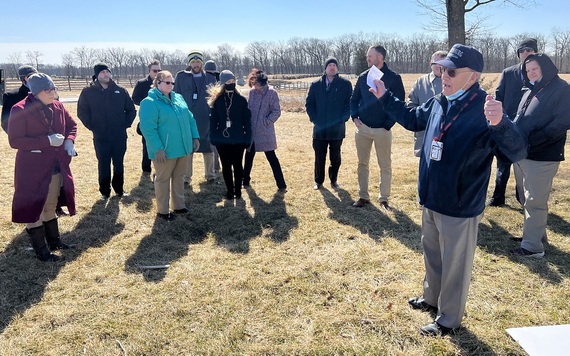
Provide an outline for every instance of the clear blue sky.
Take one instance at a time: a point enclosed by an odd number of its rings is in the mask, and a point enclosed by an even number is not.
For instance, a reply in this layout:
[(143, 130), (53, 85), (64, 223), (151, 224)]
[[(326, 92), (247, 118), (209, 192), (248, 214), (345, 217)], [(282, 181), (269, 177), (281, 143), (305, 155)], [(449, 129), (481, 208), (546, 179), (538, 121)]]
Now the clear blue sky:
[[(0, 33), (0, 63), (7, 61), (7, 57), (14, 52), (22, 52), (22, 60), (27, 50), (43, 52), (42, 63), (61, 63), (61, 55), (81, 46), (96, 48), (123, 46), (128, 49), (157, 48), (168, 50), (181, 49), (184, 53), (194, 48), (214, 50), (221, 43), (229, 43), (239, 50), (252, 41), (285, 41), (294, 37), (329, 39), (346, 33), (377, 32), (405, 37), (425, 32), (421, 27), (431, 19), (420, 15), (422, 11), (414, 0), (378, 0), (372, 1), (348, 0), (245, 0), (191, 1), (170, 0), (164, 1), (134, 0), (130, 1), (120, 0), (59, 0), (51, 3), (43, 1), (2, 0), (2, 29)], [(487, 19), (486, 23), (500, 36), (511, 36), (527, 32), (549, 35), (554, 26), (566, 30), (570, 29), (570, 0), (535, 0), (540, 5), (524, 10), (511, 6), (500, 6), (501, 0), (495, 3), (483, 6), (478, 13)], [(445, 33), (436, 33), (437, 38), (445, 38)]]

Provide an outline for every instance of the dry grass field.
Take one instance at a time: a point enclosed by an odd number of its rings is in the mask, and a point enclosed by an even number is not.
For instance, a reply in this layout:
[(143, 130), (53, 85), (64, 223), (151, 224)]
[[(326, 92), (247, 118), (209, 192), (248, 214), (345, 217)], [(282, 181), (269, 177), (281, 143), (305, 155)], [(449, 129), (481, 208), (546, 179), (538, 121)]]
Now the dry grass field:
[[(157, 220), (152, 183), (140, 173), (141, 142), (134, 129), (130, 129), (126, 165), (126, 188), (132, 195), (100, 202), (97, 183), (97, 166), (90, 132), (79, 124), (76, 146), (79, 155), (71, 162), (76, 184), (78, 215), (59, 219), (63, 240), (76, 245), (74, 250), (62, 252), (63, 263), (42, 263), (34, 258), (23, 225), (10, 223), (15, 150), (9, 147), (5, 133), (0, 134), (0, 160), (5, 168), (0, 173), (0, 334), (0, 355), (422, 355), (524, 355), (523, 349), (504, 332), (509, 327), (570, 324), (570, 195), (570, 166), (564, 161), (554, 181), (548, 224), (549, 243), (543, 261), (512, 256), (508, 251), (518, 245), (508, 237), (521, 235), (523, 211), (514, 198), (513, 178), (509, 184), (506, 208), (487, 208), (480, 229), (473, 276), (462, 331), (440, 339), (420, 336), (418, 328), (432, 320), (428, 314), (408, 308), (407, 298), (421, 293), (423, 263), (420, 239), (421, 211), (416, 201), (417, 158), (412, 156), (412, 134), (395, 125), (393, 132), (393, 181), (390, 212), (383, 211), (376, 200), (362, 210), (350, 205), (358, 197), (353, 123), (348, 122), (339, 182), (343, 188), (335, 192), (327, 181), (321, 191), (312, 191), (313, 175), (312, 127), (302, 109), (305, 93), (282, 92), (283, 107), (287, 109), (276, 124), (279, 156), (288, 186), (288, 193), (279, 196), (269, 166), (262, 153), (256, 157), (252, 175), (252, 186), (238, 202), (225, 201), (221, 176), (215, 185), (204, 182), (202, 158), (196, 154), (194, 181), (185, 198), (191, 213), (170, 223)], [(370, 195), (378, 196), (378, 166), (372, 161)], [(485, 75), (483, 85), (492, 91), (499, 75)], [(170, 268), (149, 270), (139, 266), (168, 264)], [(417, 75), (404, 75), (407, 92)], [(75, 117), (76, 104), (65, 105)], [(75, 94), (62, 91), (62, 97)]]

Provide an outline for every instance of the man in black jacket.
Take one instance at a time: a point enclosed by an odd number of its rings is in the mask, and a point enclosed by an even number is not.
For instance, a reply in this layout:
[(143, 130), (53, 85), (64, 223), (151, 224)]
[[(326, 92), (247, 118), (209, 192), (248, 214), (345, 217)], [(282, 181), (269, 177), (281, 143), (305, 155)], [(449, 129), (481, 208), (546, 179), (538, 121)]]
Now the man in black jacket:
[(350, 82), (338, 75), (338, 63), (336, 58), (332, 57), (325, 61), (325, 73), (320, 80), (313, 82), (310, 87), (306, 101), (306, 110), (310, 120), (314, 124), (313, 133), (313, 147), (315, 154), (314, 184), (313, 189), (317, 190), (321, 188), (325, 178), (325, 168), (327, 149), (329, 149), (330, 166), (328, 172), (332, 187), (336, 189), (340, 188), (337, 181), (341, 160), (341, 145), (346, 133), (345, 124), (350, 115), (350, 99), (352, 92), (352, 86)]
[(5, 132), (8, 132), (8, 121), (10, 113), (11, 108), (17, 103), (27, 97), (30, 90), (27, 86), (27, 78), (38, 71), (33, 67), (28, 65), (18, 67), (18, 71), (19, 79), (21, 80), (22, 84), (19, 89), (10, 91), (3, 94), (2, 101), (1, 125)]
[[(157, 60), (153, 60), (148, 66), (149, 72), (146, 78), (138, 80), (133, 90), (132, 98), (135, 105), (140, 106), (141, 101), (146, 98), (151, 87), (158, 73), (161, 69), (160, 62)], [(150, 175), (151, 171), (151, 161), (148, 156), (148, 153), (146, 145), (146, 141), (140, 130), (140, 123), (139, 123), (136, 130), (138, 134), (142, 136), (142, 160), (141, 165), (143, 174)]]
[[(537, 40), (532, 38), (522, 40), (517, 49), (517, 54), (520, 62), (503, 70), (500, 81), (495, 93), (495, 99), (502, 102), (504, 111), (508, 116), (511, 121), (515, 118), (519, 104), (523, 94), (522, 88), (524, 83), (523, 80), (522, 65), (528, 56), (538, 52)], [(491, 206), (503, 206), (505, 203), (505, 196), (506, 188), (510, 175), (511, 162), (496, 156), (497, 166), (494, 192), (487, 204)]]
[[(369, 90), (370, 88), (367, 83), (367, 76), (370, 70), (368, 70), (359, 75), (350, 103), (350, 110), (351, 116), (356, 126), (355, 138), (358, 160), (359, 199), (352, 205), (356, 207), (362, 207), (370, 202), (368, 187), (370, 153), (374, 143), (378, 164), (380, 168), (380, 189), (379, 200), (382, 207), (387, 210), (391, 209), (387, 202), (391, 189), (392, 172), (391, 165), (391, 153), (392, 135), (391, 128), (396, 122), (390, 118), (376, 98)], [(367, 54), (367, 62), (369, 67), (375, 66), (383, 73), (382, 80), (390, 91), (400, 100), (405, 101), (405, 93), (403, 83), (400, 75), (390, 70), (384, 61), (386, 56), (386, 49), (380, 45), (376, 45), (369, 48)]]
[[(124, 166), (123, 162), (127, 146), (127, 136), (126, 129), (130, 127), (136, 115), (136, 110), (129, 94), (124, 88), (119, 86), (113, 81), (109, 66), (104, 63), (99, 63), (94, 66), (94, 80), (91, 86), (84, 88), (79, 96), (77, 114), (86, 128), (93, 132), (94, 145), (98, 162), (99, 190), (102, 196), (102, 200), (108, 200), (112, 188), (119, 197), (127, 196), (123, 187), (124, 181)], [(111, 161), (113, 165), (113, 176), (111, 180)]]

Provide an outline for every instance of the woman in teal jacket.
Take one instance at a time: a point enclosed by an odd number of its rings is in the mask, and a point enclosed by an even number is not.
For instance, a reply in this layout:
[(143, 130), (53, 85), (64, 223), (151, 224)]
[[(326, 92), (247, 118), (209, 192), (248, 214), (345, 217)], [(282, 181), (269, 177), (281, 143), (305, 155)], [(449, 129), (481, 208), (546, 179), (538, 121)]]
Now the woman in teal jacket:
[(139, 115), (140, 119), (140, 129), (146, 141), (149, 158), (152, 160), (155, 168), (156, 176), (154, 180), (155, 192), (157, 203), (158, 217), (169, 221), (174, 220), (174, 215), (169, 211), (171, 204), (175, 214), (183, 214), (188, 212), (184, 199), (184, 186), (183, 177), (187, 166), (189, 154), (199, 149), (199, 136), (196, 122), (183, 97), (173, 91), (174, 81), (172, 74), (168, 71), (160, 71), (154, 81), (154, 87), (149, 92), (147, 97), (141, 102)]

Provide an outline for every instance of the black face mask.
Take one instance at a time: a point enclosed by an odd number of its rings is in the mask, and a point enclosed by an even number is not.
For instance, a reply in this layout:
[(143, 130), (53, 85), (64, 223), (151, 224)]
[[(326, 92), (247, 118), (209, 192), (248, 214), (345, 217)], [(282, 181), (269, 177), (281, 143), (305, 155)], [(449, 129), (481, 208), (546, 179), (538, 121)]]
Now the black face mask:
[(236, 84), (234, 83), (230, 83), (232, 84), (225, 84), (225, 90), (230, 91), (231, 91), (235, 90)]

